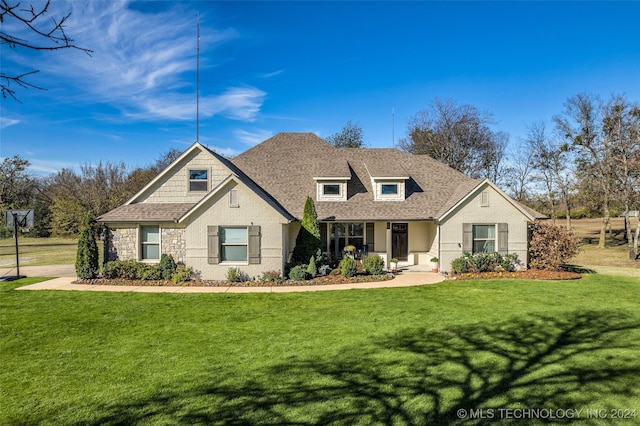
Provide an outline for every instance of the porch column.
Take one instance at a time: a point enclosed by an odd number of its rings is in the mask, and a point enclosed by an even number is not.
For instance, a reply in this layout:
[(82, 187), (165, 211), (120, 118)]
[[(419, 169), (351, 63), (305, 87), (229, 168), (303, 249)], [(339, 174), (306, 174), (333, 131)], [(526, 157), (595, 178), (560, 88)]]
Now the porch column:
[(392, 234), (391, 223), (387, 221), (386, 238), (386, 264), (387, 270), (390, 266), (390, 261), (392, 254)]

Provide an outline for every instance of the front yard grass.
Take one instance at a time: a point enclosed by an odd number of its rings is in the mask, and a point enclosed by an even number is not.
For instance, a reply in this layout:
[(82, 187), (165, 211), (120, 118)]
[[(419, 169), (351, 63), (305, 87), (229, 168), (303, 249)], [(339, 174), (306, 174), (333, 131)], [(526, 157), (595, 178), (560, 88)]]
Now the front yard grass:
[[(26, 282), (0, 283), (0, 424), (72, 424), (76, 425), (133, 424), (480, 424), (458, 416), (458, 409), (495, 409), (496, 421), (499, 408), (604, 409), (609, 417), (602, 422), (611, 422), (610, 409), (637, 410), (628, 425), (638, 421), (640, 406), (640, 283), (634, 278), (589, 275), (577, 281), (533, 281), (511, 280), (448, 281), (436, 285), (406, 288), (273, 294), (158, 294), (44, 291), (12, 291)], [(587, 425), (599, 422), (583, 412), (579, 421)], [(502, 419), (505, 424), (522, 424), (522, 420)]]

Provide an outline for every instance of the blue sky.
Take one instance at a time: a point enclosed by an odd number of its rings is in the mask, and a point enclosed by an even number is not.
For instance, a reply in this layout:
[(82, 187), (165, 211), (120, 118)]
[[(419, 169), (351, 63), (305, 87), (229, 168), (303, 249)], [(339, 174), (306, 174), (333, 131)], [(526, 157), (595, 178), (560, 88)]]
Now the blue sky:
[(640, 102), (640, 2), (195, 2), (55, 1), (49, 17), (72, 13), (65, 30), (80, 45), (95, 51), (91, 57), (79, 51), (31, 52), (2, 45), (2, 71), (40, 69), (29, 81), (49, 90), (17, 90), (21, 103), (2, 98), (0, 109), (0, 157), (21, 156), (32, 162), (31, 172), (44, 174), (99, 161), (124, 162), (131, 167), (148, 165), (171, 148), (186, 149), (196, 138), (196, 25), (198, 12), (201, 24), (200, 55), (200, 141), (224, 155), (235, 155), (278, 132), (312, 132), (324, 137), (338, 132), (349, 119), (362, 126), (368, 147), (389, 147), (405, 135), (408, 120), (435, 99), (454, 99), (494, 114), (494, 129), (509, 133), (511, 150), (517, 150), (530, 124), (544, 119), (551, 128), (550, 117), (561, 112), (567, 97), (583, 92), (601, 95), (626, 94), (629, 100)]

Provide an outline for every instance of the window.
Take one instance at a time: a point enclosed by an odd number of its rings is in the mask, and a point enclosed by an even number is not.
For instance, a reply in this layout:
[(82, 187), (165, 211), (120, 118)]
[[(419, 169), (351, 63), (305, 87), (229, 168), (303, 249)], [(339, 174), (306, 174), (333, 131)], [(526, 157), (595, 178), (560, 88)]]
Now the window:
[(496, 252), (495, 247), (496, 236), (495, 231), (495, 225), (473, 225), (473, 253), (492, 253)]
[(398, 184), (381, 184), (381, 195), (397, 195), (398, 193)]
[(208, 187), (208, 170), (189, 170), (189, 191), (207, 191)]
[(220, 227), (220, 261), (239, 262), (247, 261), (248, 245), (248, 233), (246, 227)]
[(158, 260), (160, 257), (160, 239), (159, 226), (143, 226), (140, 228), (141, 254), (141, 260)]
[(323, 184), (323, 195), (335, 195), (339, 196), (341, 191), (340, 190), (340, 184)]
[[(342, 256), (342, 252), (345, 246), (352, 245), (356, 248), (357, 253), (361, 253), (365, 248), (365, 223), (332, 223), (329, 228), (329, 245), (328, 243), (329, 252), (338, 257)], [(372, 224), (366, 224), (367, 228), (367, 237), (371, 239), (370, 244), (373, 244), (373, 229), (370, 233), (367, 225), (374, 225)], [(325, 239), (327, 236), (325, 233)]]

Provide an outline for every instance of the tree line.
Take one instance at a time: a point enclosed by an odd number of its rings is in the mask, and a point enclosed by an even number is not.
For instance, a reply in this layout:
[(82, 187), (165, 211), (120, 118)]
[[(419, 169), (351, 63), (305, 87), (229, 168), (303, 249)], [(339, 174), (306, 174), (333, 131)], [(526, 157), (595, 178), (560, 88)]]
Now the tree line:
[[(131, 169), (124, 163), (100, 162), (95, 165), (83, 163), (78, 171), (66, 168), (48, 177), (34, 177), (28, 171), (29, 161), (18, 156), (4, 159), (0, 167), (0, 209), (3, 213), (9, 209), (34, 209), (34, 226), (27, 235), (38, 237), (78, 235), (85, 214), (93, 219), (124, 203), (142, 188), (182, 153), (175, 148), (168, 151), (149, 166)], [(5, 236), (11, 233), (10, 229), (0, 227), (0, 232)]]
[[(578, 94), (567, 99), (560, 113), (553, 117), (551, 126), (544, 122), (530, 123), (525, 139), (514, 152), (508, 152), (508, 134), (492, 129), (492, 115), (473, 106), (450, 100), (433, 100), (427, 109), (419, 112), (408, 121), (406, 137), (399, 141), (398, 148), (412, 155), (427, 155), (473, 178), (487, 178), (495, 182), (517, 201), (549, 215), (554, 223), (563, 216), (569, 230), (573, 216), (603, 217), (599, 240), (600, 247), (604, 247), (612, 215), (624, 215), (630, 259), (637, 259), (640, 227), (632, 228), (630, 212), (640, 210), (640, 106), (622, 96), (613, 96), (605, 101), (594, 95)], [(84, 214), (88, 212), (94, 218), (122, 204), (181, 154), (173, 148), (149, 166), (129, 170), (125, 163), (82, 164), (79, 171), (64, 169), (49, 177), (35, 178), (27, 173), (28, 161), (18, 156), (3, 159), (0, 172), (0, 205), (2, 209), (35, 208), (36, 225), (31, 232), (33, 236), (64, 235), (77, 235)], [(350, 121), (338, 132), (326, 139), (339, 148), (357, 148), (365, 146), (362, 127)]]

